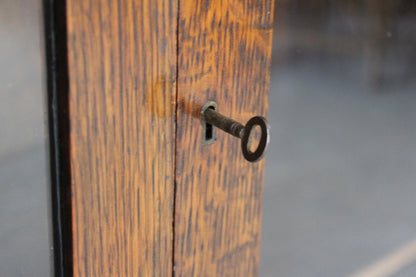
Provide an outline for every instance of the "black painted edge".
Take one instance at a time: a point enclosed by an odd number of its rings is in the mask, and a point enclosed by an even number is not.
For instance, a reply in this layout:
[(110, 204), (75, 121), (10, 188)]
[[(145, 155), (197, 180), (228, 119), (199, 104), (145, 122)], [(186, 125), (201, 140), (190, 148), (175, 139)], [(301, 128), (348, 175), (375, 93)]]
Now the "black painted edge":
[(73, 276), (73, 266), (71, 198), (70, 150), (69, 93), (69, 82), (68, 69), (67, 46), (66, 5), (66, 0), (43, 0), (43, 7), (45, 35), (45, 41), (47, 100), (49, 131), (50, 162), (51, 186), (53, 251), (54, 273), (56, 277), (64, 277)]

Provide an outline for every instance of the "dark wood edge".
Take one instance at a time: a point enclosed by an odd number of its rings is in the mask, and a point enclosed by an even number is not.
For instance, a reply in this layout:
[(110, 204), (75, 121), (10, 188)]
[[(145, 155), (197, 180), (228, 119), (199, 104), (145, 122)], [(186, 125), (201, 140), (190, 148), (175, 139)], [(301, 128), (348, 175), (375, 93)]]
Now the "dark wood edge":
[(69, 137), (70, 133), (69, 116), (69, 91), (67, 45), (66, 6), (66, 0), (43, 0), (44, 28), (45, 28), (46, 64), (47, 101), (49, 129), (50, 161), (51, 182), (52, 218), (53, 251), (54, 273), (56, 277), (73, 276), (72, 245), (71, 189), (70, 158), (70, 148)]

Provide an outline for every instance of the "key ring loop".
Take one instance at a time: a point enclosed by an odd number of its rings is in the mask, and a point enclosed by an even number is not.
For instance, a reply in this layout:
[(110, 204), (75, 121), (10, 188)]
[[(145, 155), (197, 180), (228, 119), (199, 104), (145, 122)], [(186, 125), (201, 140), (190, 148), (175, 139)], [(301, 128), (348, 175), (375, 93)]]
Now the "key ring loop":
[[(270, 141), (270, 127), (267, 121), (264, 117), (257, 116), (250, 119), (245, 126), (242, 138), (241, 145), (242, 151), (245, 158), (250, 162), (256, 162), (260, 160), (264, 155), (267, 149), (268, 145)], [(256, 150), (253, 152), (249, 150), (249, 144), (250, 136), (252, 132), (256, 126), (260, 126), (261, 130), (261, 136), (259, 144)]]

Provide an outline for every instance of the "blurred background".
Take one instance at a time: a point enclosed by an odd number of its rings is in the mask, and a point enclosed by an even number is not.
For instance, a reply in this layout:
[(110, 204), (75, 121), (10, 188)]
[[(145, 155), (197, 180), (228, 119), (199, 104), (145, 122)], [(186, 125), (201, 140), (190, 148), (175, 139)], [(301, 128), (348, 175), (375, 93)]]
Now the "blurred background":
[(0, 0), (0, 277), (21, 277), (34, 276), (45, 277), (50, 276), (49, 217), (48, 211), (49, 199), (48, 195), (49, 183), (49, 176), (46, 145), (47, 131), (46, 123), (47, 119), (45, 102), (46, 98), (46, 92), (44, 84), (43, 27), (41, 14), (42, 10), (41, 0)]
[(272, 126), (272, 141), (267, 158), (264, 194), (260, 276), (349, 276), (355, 274), (366, 276), (416, 276), (416, 17), (416, 2), (411, 0), (350, 0), (346, 1), (324, 0), (305, 1), (297, 0), (276, 0), (276, 6), (271, 77), (269, 119)]
[[(267, 156), (260, 272), (260, 277), (291, 276), (351, 276), (358, 273), (364, 276), (416, 276), (416, 2), (409, 0), (349, 0), (345, 1), (325, 0), (304, 1), (296, 0), (277, 0), (276, 5), (272, 71), (271, 76), (269, 120), (273, 129), (271, 146)], [(45, 89), (43, 82), (43, 36), (41, 18), (41, 0), (0, 0), (0, 276), (49, 276), (50, 271), (48, 221), (48, 194), (49, 176), (47, 170)]]

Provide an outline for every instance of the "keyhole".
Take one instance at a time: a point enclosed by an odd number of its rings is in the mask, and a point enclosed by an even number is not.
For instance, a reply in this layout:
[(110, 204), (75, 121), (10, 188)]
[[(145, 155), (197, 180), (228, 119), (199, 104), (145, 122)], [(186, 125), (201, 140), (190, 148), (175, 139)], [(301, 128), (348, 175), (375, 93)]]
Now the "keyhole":
[[(202, 144), (205, 146), (208, 145), (215, 143), (217, 139), (216, 135), (216, 131), (213, 125), (205, 121), (203, 121), (204, 129), (204, 135)], [(203, 107), (201, 115), (204, 111), (208, 109), (212, 109), (215, 110), (217, 109), (217, 105), (215, 102), (211, 101), (210, 101)]]
[(212, 140), (213, 138), (213, 126), (211, 124), (207, 123), (206, 122), (205, 129), (205, 140), (206, 142)]

